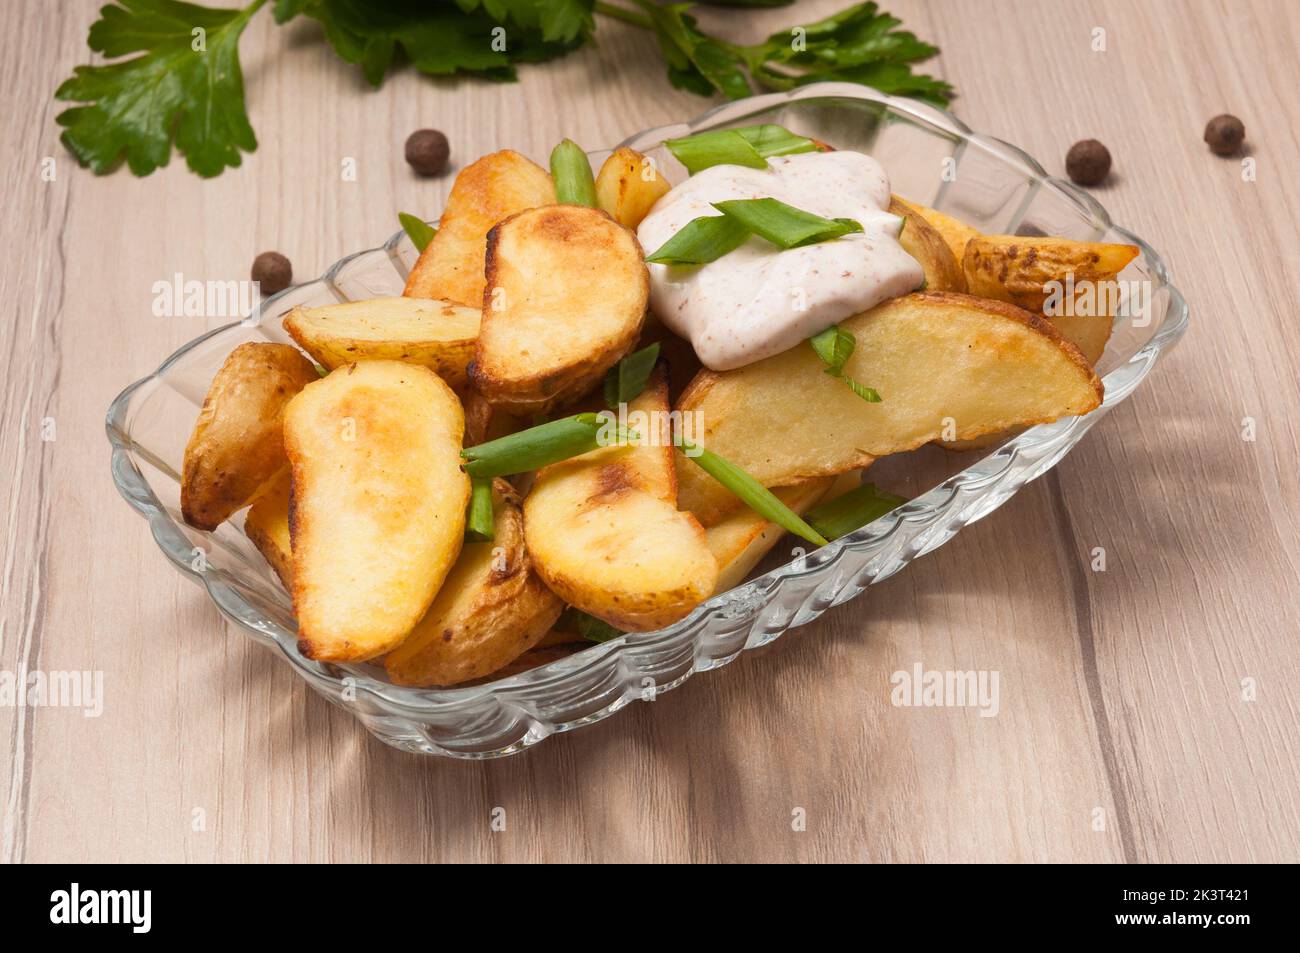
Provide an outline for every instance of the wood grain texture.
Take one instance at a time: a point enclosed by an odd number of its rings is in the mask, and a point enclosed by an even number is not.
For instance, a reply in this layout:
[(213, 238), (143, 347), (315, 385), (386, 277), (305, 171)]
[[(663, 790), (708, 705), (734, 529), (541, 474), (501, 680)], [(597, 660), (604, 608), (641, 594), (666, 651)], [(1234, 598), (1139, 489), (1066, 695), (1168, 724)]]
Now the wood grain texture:
[[(281, 249), (304, 278), (392, 233), (398, 209), (436, 214), (452, 180), (419, 181), (400, 159), (403, 137), (423, 125), (446, 131), (456, 167), (504, 145), (540, 159), (565, 134), (593, 148), (704, 111), (709, 102), (669, 87), (651, 40), (630, 26), (602, 20), (598, 45), (554, 64), (524, 69), (518, 86), (397, 76), (377, 93), (326, 51), (310, 23), (279, 29), (260, 15), (241, 48), (259, 150), (217, 180), (201, 182), (176, 161), (147, 180), (79, 171), (58, 143), (50, 92), (84, 55), (95, 4), (12, 3), (0, 61), (7, 253), (0, 264), (0, 489), (0, 669), (103, 670), (106, 700), (102, 718), (51, 708), (0, 709), (0, 857), (7, 861), (687, 861), (1300, 861), (1298, 578), (1300, 574), (1300, 324), (1297, 320), (1300, 100), (1293, 94), (1300, 11), (1287, 0), (889, 2), (909, 28), (943, 47), (936, 69), (959, 86), (958, 114), (975, 128), (1023, 146), (1057, 172), (1072, 141), (1094, 135), (1112, 148), (1116, 174), (1097, 194), (1114, 216), (1160, 248), (1192, 307), (1192, 329), (1173, 357), (1054, 471), (936, 552), (815, 623), (657, 700), (503, 762), (472, 764), (413, 757), (385, 748), (221, 620), (204, 595), (165, 564), (143, 523), (113, 493), (101, 420), (113, 395), (207, 326), (201, 319), (152, 317), (152, 283), (169, 277), (242, 278), (256, 252)], [(1001, 711), (892, 707), (889, 675), (919, 662), (927, 668), (1000, 672)], [(706, 24), (743, 40), (827, 14), (841, 0), (819, 0), (759, 14), (705, 11)], [(1205, 120), (1226, 110), (1244, 118), (1258, 180), (1243, 182), (1238, 160), (1213, 157), (1200, 140)], [(40, 180), (44, 156), (57, 160), (57, 180)], [(1093, 28), (1106, 29), (1107, 51), (1091, 51)], [(1107, 550), (1106, 572), (1090, 568), (1096, 546)], [(356, 159), (357, 182), (341, 180), (344, 159)], [(505, 808), (506, 831), (489, 829), (495, 807)], [(1244, 678), (1258, 684), (1255, 701), (1242, 700)], [(1255, 420), (1256, 440), (1241, 439), (1245, 417)]]

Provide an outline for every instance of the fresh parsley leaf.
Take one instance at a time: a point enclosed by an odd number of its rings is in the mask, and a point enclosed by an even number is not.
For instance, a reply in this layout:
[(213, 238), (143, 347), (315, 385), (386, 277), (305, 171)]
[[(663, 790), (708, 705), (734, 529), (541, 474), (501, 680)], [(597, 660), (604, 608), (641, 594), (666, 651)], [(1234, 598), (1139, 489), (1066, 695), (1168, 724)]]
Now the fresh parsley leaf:
[(698, 29), (697, 21), (686, 12), (692, 8), (692, 3), (680, 3), (661, 6), (647, 0), (635, 0), (653, 26), (666, 62), (670, 81), (675, 87), (705, 95), (719, 92), (731, 99), (742, 98), (751, 95), (752, 90), (744, 71), (745, 59), (736, 47), (708, 36)]
[(122, 0), (104, 6), (89, 33), (89, 48), (111, 58), (140, 53), (134, 58), (104, 65), (75, 67), (73, 76), (58, 87), (55, 99), (89, 104), (71, 107), (58, 114), (57, 121), (65, 129), (60, 139), (81, 164), (100, 174), (114, 169), (123, 158), (133, 173), (142, 177), (168, 163), (173, 142), (194, 172), (208, 178), (241, 163), (241, 151), (252, 152), (257, 144), (246, 111), (237, 42), (250, 17), (266, 2), (258, 0), (241, 9), (212, 9), (173, 0)]

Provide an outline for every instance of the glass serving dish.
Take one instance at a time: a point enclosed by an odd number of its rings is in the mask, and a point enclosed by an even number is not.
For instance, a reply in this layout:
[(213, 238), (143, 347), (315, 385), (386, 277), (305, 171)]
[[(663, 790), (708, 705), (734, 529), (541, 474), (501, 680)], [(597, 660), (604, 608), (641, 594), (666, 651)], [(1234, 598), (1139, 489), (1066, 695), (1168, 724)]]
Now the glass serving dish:
[[(319, 663), (299, 655), (290, 598), (242, 530), (242, 513), (210, 534), (189, 527), (180, 520), (178, 472), (187, 440), (211, 379), (230, 351), (246, 340), (288, 342), (280, 321), (290, 309), (400, 293), (417, 252), (402, 231), (380, 247), (347, 256), (316, 280), (266, 299), (251, 318), (202, 335), (167, 358), (153, 374), (129, 386), (114, 400), (106, 416), (113, 478), (123, 497), (146, 519), (161, 551), (183, 574), (203, 585), (222, 615), (279, 655), (321, 695), (351, 712), (380, 740), (401, 750), (477, 760), (517, 753), (553, 734), (602, 720), (636, 699), (648, 700), (818, 617), (946, 542), (962, 527), (992, 512), (1021, 487), (1053, 467), (1109, 410), (1127, 398), (1187, 329), (1187, 308), (1158, 254), (1140, 238), (1117, 225), (1091, 196), (1047, 174), (1035, 160), (1014, 146), (973, 132), (948, 111), (851, 84), (826, 83), (727, 103), (689, 122), (647, 130), (622, 143), (653, 157), (672, 182), (686, 173), (660, 144), (665, 140), (705, 130), (771, 122), (840, 147), (870, 153), (884, 164), (896, 193), (954, 215), (987, 233), (1060, 235), (1074, 239), (1133, 243), (1142, 252), (1120, 278), (1146, 283), (1150, 309), (1139, 318), (1119, 320), (1099, 369), (1105, 384), (1105, 404), (1090, 415), (1033, 427), (984, 452), (955, 454), (932, 447), (876, 463), (871, 473), (905, 472), (919, 494), (907, 504), (853, 534), (769, 570), (701, 605), (684, 620), (659, 631), (626, 635), (532, 670), (484, 684), (447, 689), (415, 689), (388, 684), (380, 666)], [(591, 154), (596, 169), (609, 152)]]

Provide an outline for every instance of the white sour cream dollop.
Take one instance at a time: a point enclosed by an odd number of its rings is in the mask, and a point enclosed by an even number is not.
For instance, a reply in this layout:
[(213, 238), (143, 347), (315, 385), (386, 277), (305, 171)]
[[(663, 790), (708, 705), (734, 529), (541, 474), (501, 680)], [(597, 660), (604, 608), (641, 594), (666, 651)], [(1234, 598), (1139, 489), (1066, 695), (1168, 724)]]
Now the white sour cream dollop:
[(783, 251), (757, 236), (713, 262), (698, 266), (673, 266), (649, 263), (651, 311), (674, 332), (690, 341), (703, 364), (714, 370), (733, 369), (785, 351), (839, 321), (917, 289), (923, 279), (923, 268), (898, 244), (899, 218), (887, 212), (891, 190), (884, 168), (871, 157), (851, 151), (805, 153), (769, 159), (765, 170), (729, 165), (715, 166), (697, 173), (662, 197), (638, 227), (638, 240), (649, 255), (695, 218), (721, 214), (710, 204), (721, 200), (771, 197), (799, 209), (828, 218), (852, 218), (865, 230), (829, 241)]

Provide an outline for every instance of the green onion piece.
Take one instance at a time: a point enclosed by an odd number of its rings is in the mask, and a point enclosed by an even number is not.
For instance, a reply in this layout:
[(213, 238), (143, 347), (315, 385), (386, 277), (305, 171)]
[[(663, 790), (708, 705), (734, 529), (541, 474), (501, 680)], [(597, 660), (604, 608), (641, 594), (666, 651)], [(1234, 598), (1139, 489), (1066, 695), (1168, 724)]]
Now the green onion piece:
[(846, 218), (828, 219), (791, 206), (773, 198), (727, 200), (713, 203), (713, 207), (744, 225), (749, 231), (784, 249), (788, 249), (826, 241), (854, 232), (863, 232), (860, 222)]
[(809, 342), (828, 369), (838, 376), (855, 348), (856, 340), (854, 336), (837, 325), (833, 325), (824, 331), (810, 338)]
[(810, 344), (826, 366), (826, 373), (841, 380), (858, 396), (869, 402), (881, 402), (882, 398), (875, 389), (862, 384), (843, 374), (843, 368), (853, 352), (857, 342), (852, 334), (836, 325), (832, 326), (809, 339)]
[(712, 476), (758, 514), (820, 547), (828, 541), (745, 471), (721, 457), (678, 436), (675, 444), (686, 453), (687, 457)]
[(317, 363), (313, 362), (316, 371), (320, 377), (324, 377), (329, 374), (329, 370)]
[(462, 450), (461, 456), (467, 461), (463, 467), (472, 478), (488, 478), (526, 472), (597, 449), (601, 420), (596, 413), (584, 413), (556, 420)]
[(620, 404), (628, 403), (642, 393), (657, 362), (660, 350), (660, 343), (656, 342), (625, 357), (605, 375), (603, 384), (605, 401), (610, 410), (616, 410)]
[(566, 629), (570, 627), (583, 638), (596, 643), (604, 643), (625, 633), (604, 621), (573, 607), (568, 607), (559, 625)]
[(715, 261), (739, 246), (749, 237), (750, 232), (742, 223), (725, 215), (697, 217), (671, 237), (657, 250), (646, 258), (646, 262), (677, 265), (697, 265)]
[(737, 130), (714, 130), (687, 137), (665, 141), (664, 145), (687, 169), (691, 176), (714, 165), (728, 164), (760, 169), (766, 169), (766, 161), (751, 142)]
[(767, 157), (817, 151), (818, 147), (813, 140), (793, 133), (781, 126), (774, 124), (764, 124), (736, 130), (753, 146), (760, 156)]
[(597, 204), (594, 180), (589, 160), (580, 146), (566, 138), (551, 152), (550, 165), (557, 203), (580, 205), (595, 208)]
[(713, 165), (730, 164), (762, 169), (766, 167), (765, 157), (813, 151), (818, 148), (813, 140), (792, 133), (779, 125), (764, 124), (732, 130), (714, 130), (679, 139), (667, 140), (664, 144), (692, 175)]
[(878, 403), (882, 401), (882, 397), (875, 389), (860, 383), (846, 376), (839, 375), (840, 378), (856, 395), (869, 402)]
[(437, 229), (428, 224), (417, 216), (404, 212), (397, 215), (403, 228), (412, 242), (419, 251), (423, 252), (436, 234)]
[(806, 521), (829, 539), (838, 539), (871, 522), (907, 502), (907, 498), (883, 491), (872, 484), (865, 484), (833, 500), (815, 507), (806, 514)]
[(485, 542), (494, 540), (494, 519), (491, 478), (473, 478), (471, 486), (471, 495), (468, 507), (465, 529), (465, 537), (467, 542)]

